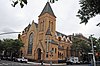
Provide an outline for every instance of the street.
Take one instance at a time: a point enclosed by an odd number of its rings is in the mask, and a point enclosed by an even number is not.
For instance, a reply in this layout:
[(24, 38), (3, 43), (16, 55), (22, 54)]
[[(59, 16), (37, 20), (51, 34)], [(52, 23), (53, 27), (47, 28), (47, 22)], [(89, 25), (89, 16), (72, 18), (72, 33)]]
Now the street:
[(90, 66), (87, 64), (83, 64), (81, 65), (66, 65), (69, 66)]
[(34, 64), (24, 63), (15, 62), (11, 61), (1, 60), (0, 62), (0, 66), (32, 66)]
[[(1, 60), (0, 62), (0, 66), (41, 66), (41, 63), (31, 62), (25, 63), (15, 62), (11, 61)], [(72, 65), (60, 64), (51, 64), (54, 66), (88, 66), (88, 64), (78, 65)], [(44, 63), (42, 64), (45, 66), (50, 66), (50, 64)]]

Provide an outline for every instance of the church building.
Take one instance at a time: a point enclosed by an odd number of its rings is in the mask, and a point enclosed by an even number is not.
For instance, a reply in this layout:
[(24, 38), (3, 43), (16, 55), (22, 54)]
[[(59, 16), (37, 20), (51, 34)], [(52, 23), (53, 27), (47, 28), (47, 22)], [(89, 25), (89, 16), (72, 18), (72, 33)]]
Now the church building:
[(44, 8), (40, 14), (38, 18), (38, 23), (35, 23), (33, 19), (32, 24), (30, 24), (23, 30), (21, 36), (20, 34), (20, 38), (24, 44), (25, 45), (21, 48), (22, 52), (22, 56), (23, 56), (31, 60), (39, 61), (40, 60), (44, 60), (42, 61), (47, 62), (51, 61), (55, 63), (57, 63), (59, 59), (60, 60), (64, 60), (66, 58), (70, 57), (71, 55), (70, 51), (72, 43), (71, 40), (71, 36), (68, 36), (57, 31), (56, 30), (56, 17), (51, 7), (49, 2), (47, 2)]

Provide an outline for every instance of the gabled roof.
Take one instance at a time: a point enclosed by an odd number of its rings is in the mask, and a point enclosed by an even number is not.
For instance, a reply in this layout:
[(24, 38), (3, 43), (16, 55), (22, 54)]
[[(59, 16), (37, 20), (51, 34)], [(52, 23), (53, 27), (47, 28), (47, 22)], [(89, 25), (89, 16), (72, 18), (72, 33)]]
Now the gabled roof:
[(30, 23), (27, 27), (26, 26), (24, 30), (25, 32), (28, 31), (31, 26), (31, 24)]
[(52, 9), (49, 3), (50, 2), (47, 2), (44, 8), (39, 16), (44, 15), (42, 14), (48, 13), (53, 16), (56, 17), (54, 14)]

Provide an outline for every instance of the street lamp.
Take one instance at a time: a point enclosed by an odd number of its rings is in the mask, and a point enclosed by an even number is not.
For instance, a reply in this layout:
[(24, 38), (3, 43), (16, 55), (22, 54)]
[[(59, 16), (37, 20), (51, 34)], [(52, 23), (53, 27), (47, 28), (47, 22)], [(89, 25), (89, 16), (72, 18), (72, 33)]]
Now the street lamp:
[(90, 38), (92, 47), (92, 51), (93, 55), (94, 66), (96, 66), (96, 64), (94, 52), (93, 42), (92, 37), (94, 35), (91, 35)]

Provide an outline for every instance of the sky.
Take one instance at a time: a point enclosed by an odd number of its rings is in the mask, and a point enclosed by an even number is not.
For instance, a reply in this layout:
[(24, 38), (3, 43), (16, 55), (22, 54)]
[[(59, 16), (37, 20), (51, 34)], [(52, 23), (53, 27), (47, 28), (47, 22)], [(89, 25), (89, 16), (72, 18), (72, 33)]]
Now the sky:
[[(74, 33), (81, 33), (85, 36), (87, 37), (91, 35), (92, 34), (94, 34), (94, 37), (100, 37), (100, 27), (97, 27), (96, 25), (99, 21), (100, 23), (100, 16), (98, 15), (95, 17), (89, 20), (89, 23), (87, 25), (83, 24), (80, 24), (80, 19), (77, 17), (76, 16), (79, 9), (80, 9), (79, 0), (59, 0), (54, 3), (55, 4), (50, 4), (54, 13), (55, 14), (57, 18), (56, 19), (56, 31), (60, 32), (67, 35), (72, 35)], [(47, 1), (48, 0), (28, 0), (28, 4), (23, 7), (25, 8), (20, 8), (20, 5), (19, 4), (14, 7), (11, 6), (12, 3), (11, 0), (1, 0), (0, 3), (0, 34), (2, 33), (9, 32), (22, 32), (25, 27), (29, 24), (31, 24), (33, 20), (37, 23), (38, 23), (38, 17), (43, 9)], [(10, 34), (0, 35), (0, 40), (1, 39), (10, 38), (12, 39), (16, 39), (18, 34), (17, 34), (13, 33), (15, 34)]]

